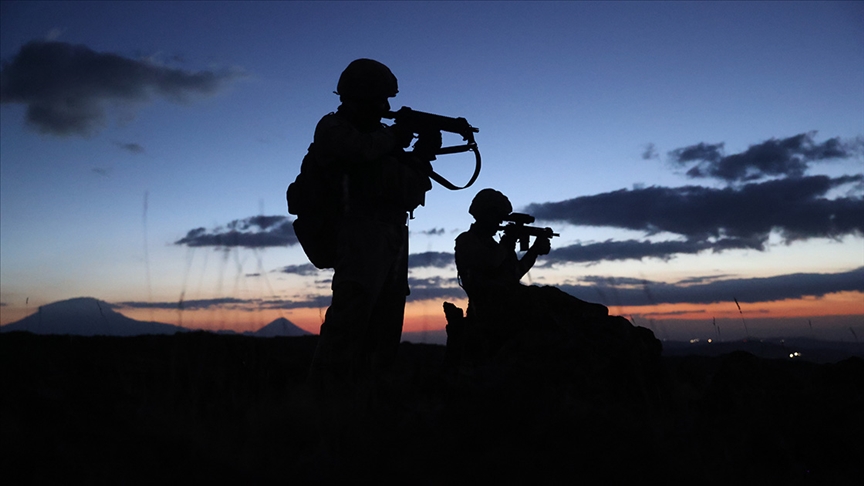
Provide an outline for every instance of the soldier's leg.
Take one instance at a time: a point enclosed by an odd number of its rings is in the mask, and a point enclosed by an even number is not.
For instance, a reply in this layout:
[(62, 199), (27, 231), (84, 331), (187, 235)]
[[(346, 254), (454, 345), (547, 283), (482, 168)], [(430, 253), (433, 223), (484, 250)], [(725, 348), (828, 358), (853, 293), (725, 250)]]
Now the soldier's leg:
[(363, 337), (364, 328), (372, 307), (368, 292), (355, 282), (347, 281), (333, 287), (333, 298), (325, 316), (325, 321), (321, 327), (319, 341), (312, 363), (312, 373), (328, 373), (337, 380), (348, 381), (357, 366), (356, 362)]
[(390, 369), (395, 361), (402, 333), (406, 296), (410, 293), (407, 279), (408, 269), (408, 239), (407, 226), (392, 226), (388, 235), (389, 268), (371, 315), (368, 336), (367, 349), (374, 368), (383, 371)]
[(312, 365), (311, 374), (329, 373), (346, 380), (359, 371), (361, 364), (363, 342), (368, 329), (371, 314), (388, 270), (386, 247), (386, 238), (376, 223), (363, 220), (342, 220), (338, 233), (337, 260), (332, 284), (333, 298), (327, 312)]

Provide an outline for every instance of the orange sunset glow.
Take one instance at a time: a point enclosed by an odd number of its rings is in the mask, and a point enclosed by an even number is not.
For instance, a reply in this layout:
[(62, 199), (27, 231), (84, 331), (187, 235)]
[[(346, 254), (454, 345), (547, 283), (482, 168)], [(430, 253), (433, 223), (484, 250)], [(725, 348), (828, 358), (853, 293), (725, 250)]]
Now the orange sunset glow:
[[(840, 292), (826, 295), (820, 298), (789, 299), (780, 301), (748, 303), (740, 302), (740, 312), (734, 301), (705, 304), (662, 304), (646, 306), (610, 306), (610, 313), (632, 319), (639, 325), (646, 326), (648, 322), (703, 321), (753, 319), (775, 321), (778, 329), (785, 328), (788, 320), (805, 320), (831, 316), (861, 316), (864, 312), (864, 292)], [(327, 309), (302, 308), (289, 310), (269, 309), (211, 309), (182, 311), (159, 309), (118, 309), (123, 315), (139, 320), (171, 323), (192, 329), (215, 330), (255, 331), (277, 318), (284, 317), (308, 332), (317, 334)], [(407, 333), (418, 333), (443, 330), (446, 324), (440, 301), (417, 301), (407, 303), (403, 331)], [(461, 308), (467, 309), (467, 299), (448, 299)]]

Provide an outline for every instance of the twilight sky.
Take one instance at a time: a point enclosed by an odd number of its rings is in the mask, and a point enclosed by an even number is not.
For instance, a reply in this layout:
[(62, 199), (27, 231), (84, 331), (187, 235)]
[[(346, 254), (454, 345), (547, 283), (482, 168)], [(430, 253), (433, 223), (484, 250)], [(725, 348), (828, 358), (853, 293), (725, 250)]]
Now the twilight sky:
[[(430, 339), (444, 326), (442, 300), (466, 303), (454, 277), (453, 239), (473, 221), (466, 211), (476, 191), (491, 186), (507, 194), (517, 209), (529, 212), (562, 235), (523, 282), (558, 285), (584, 300), (600, 302), (664, 338), (737, 338), (752, 335), (808, 335), (849, 341), (864, 329), (864, 2), (259, 2), (1, 2), (0, 9), (0, 324), (15, 321), (51, 302), (85, 295), (105, 300), (130, 317), (174, 323), (193, 328), (255, 330), (280, 315), (316, 333), (329, 300), (329, 273), (312, 268), (293, 236), (284, 200), (285, 187), (295, 178), (318, 119), (339, 105), (334, 89), (341, 71), (353, 58), (368, 57), (387, 63), (399, 80), (400, 93), (390, 104), (467, 119), (475, 128), (485, 167), (474, 187), (457, 193), (435, 186), (411, 223), (411, 288), (405, 330)], [(471, 154), (440, 156), (435, 169), (458, 184), (467, 181), (473, 167)]]

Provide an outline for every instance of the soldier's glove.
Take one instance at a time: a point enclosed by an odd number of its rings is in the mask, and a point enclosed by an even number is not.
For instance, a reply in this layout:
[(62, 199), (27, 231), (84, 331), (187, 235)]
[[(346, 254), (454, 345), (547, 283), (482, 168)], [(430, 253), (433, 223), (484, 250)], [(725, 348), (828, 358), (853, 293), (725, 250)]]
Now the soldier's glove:
[(547, 255), (551, 250), (551, 242), (549, 238), (541, 237), (537, 237), (535, 241), (532, 245), (530, 249), (538, 255)]
[(505, 230), (503, 235), (500, 240), (499, 245), (509, 250), (515, 251), (517, 240), (518, 242), (518, 237), (514, 232)]
[(414, 145), (413, 152), (420, 157), (430, 161), (435, 159), (435, 155), (442, 145), (442, 136), (440, 131), (435, 131), (433, 132), (425, 132), (420, 134), (417, 141)]
[(396, 140), (397, 146), (403, 149), (409, 147), (414, 137), (413, 132), (409, 129), (396, 123), (391, 126), (390, 128), (393, 133)]

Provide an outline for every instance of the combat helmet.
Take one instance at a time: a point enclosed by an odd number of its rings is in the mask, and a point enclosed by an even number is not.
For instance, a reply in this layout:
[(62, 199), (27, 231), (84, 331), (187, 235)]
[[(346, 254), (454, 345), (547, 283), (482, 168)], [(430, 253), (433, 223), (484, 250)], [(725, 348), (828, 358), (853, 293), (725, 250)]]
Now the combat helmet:
[(361, 58), (351, 62), (342, 73), (339, 79), (335, 93), (346, 99), (369, 99), (394, 97), (398, 92), (398, 86), (397, 79), (386, 65), (377, 61), (370, 59)]
[(475, 195), (469, 208), (469, 212), (476, 220), (497, 221), (501, 221), (513, 211), (511, 203), (507, 197), (502, 193), (491, 188), (487, 188), (480, 191)]

